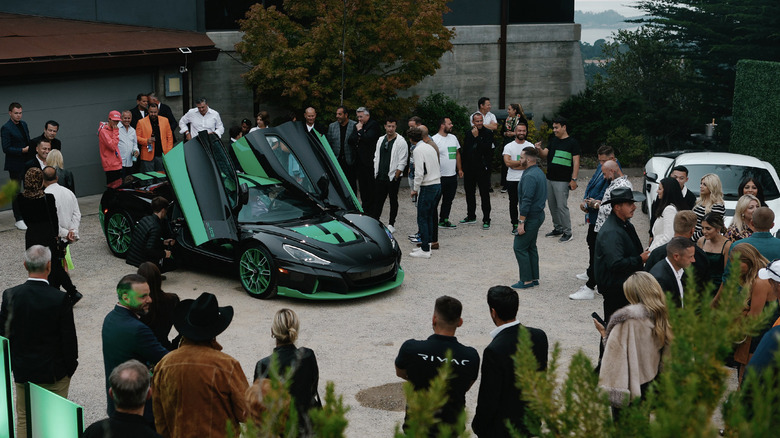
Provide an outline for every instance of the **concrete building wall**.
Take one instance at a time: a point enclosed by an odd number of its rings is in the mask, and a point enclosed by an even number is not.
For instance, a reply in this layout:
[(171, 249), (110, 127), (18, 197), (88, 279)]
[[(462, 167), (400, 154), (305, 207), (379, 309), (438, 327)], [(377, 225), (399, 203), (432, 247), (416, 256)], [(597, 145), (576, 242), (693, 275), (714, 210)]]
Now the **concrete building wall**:
[(225, 128), (225, 133), (222, 140), (229, 140), (228, 133), (230, 126), (239, 125), (243, 118), (254, 119), (253, 91), (245, 84), (242, 74), (249, 70), (249, 66), (242, 63), (234, 47), (241, 39), (241, 33), (237, 31), (224, 31), (222, 32), (207, 32), (209, 37), (220, 51), (217, 61), (199, 64), (192, 70), (192, 82), (191, 86), (193, 99), (200, 97), (206, 97), (210, 107), (219, 112)]
[[(507, 26), (507, 76), (506, 103), (521, 103), (526, 111), (533, 112), (537, 120), (545, 116), (552, 116), (561, 102), (585, 88), (585, 81), (579, 44), (581, 29), (579, 24), (524, 24)], [(499, 84), (499, 50), (500, 26), (457, 26), (452, 51), (444, 54), (440, 61), (441, 67), (434, 76), (428, 77), (404, 94), (416, 93), (423, 97), (430, 93), (442, 92), (468, 108), (477, 110), (477, 101), (482, 95), (490, 98), (494, 108), (498, 108)]]

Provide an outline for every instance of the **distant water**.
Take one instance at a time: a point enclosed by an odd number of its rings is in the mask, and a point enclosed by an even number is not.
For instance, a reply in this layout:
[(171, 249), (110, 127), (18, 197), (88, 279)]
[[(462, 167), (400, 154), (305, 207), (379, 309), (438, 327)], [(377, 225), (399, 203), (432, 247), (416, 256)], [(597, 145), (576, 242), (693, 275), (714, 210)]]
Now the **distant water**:
[[(596, 40), (601, 39), (612, 39), (612, 34), (617, 32), (618, 28), (587, 28), (583, 27), (581, 34), (581, 41), (586, 42), (593, 45)], [(638, 29), (637, 28), (636, 24), (630, 23), (625, 25), (627, 26), (621, 28), (632, 30)]]
[(614, 10), (624, 16), (633, 16), (642, 15), (643, 12), (630, 6), (636, 5), (637, 0), (575, 0), (574, 9), (586, 12), (598, 12), (610, 10)]

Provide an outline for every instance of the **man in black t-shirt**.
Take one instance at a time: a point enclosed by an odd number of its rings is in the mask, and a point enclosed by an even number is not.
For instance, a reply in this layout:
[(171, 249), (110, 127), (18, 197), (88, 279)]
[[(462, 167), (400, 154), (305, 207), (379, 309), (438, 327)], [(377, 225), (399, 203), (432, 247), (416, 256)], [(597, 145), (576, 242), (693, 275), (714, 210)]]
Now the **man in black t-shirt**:
[(544, 237), (560, 237), (559, 242), (566, 242), (572, 239), (571, 221), (568, 206), (568, 199), (569, 191), (577, 189), (577, 178), (579, 170), (580, 154), (580, 144), (568, 134), (568, 125), (566, 119), (557, 116), (553, 121), (553, 127), (554, 137), (547, 148), (542, 148), (542, 142), (537, 142), (534, 146), (538, 149), (541, 158), (547, 158), (548, 204), (555, 228)]
[[(402, 346), (395, 361), (396, 375), (411, 382), (416, 390), (428, 389), (431, 379), (437, 376), (439, 367), (446, 361), (447, 352), (451, 351), (452, 357), (450, 364), (454, 375), (448, 382), (448, 401), (434, 416), (446, 424), (454, 424), (465, 407), (465, 394), (471, 387), (478, 376), (480, 359), (476, 349), (460, 344), (455, 336), (456, 329), (462, 325), (462, 305), (460, 301), (448, 296), (441, 296), (436, 301), (432, 320), (434, 333), (425, 340), (407, 340)], [(404, 430), (408, 426), (405, 421)]]

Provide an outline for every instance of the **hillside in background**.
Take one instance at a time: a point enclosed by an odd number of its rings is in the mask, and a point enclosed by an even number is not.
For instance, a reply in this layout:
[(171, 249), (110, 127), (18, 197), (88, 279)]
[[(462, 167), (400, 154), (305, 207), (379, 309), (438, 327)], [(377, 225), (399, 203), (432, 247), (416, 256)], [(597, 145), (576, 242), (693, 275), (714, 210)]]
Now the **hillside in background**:
[(619, 28), (625, 26), (625, 19), (631, 19), (620, 14), (614, 10), (610, 10), (598, 12), (583, 12), (576, 9), (574, 16), (575, 23), (581, 24), (585, 28)]

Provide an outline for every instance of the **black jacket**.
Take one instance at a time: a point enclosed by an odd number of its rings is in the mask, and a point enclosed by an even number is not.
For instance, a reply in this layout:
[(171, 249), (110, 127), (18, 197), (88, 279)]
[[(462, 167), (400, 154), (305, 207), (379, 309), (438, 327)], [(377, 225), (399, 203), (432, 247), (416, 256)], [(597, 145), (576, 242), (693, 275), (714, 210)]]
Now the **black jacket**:
[[(526, 403), (521, 400), (521, 394), (515, 385), (514, 364), (512, 357), (517, 350), (518, 334), (521, 324), (502, 329), (483, 352), (481, 372), (481, 380), (476, 411), (472, 424), (472, 428), (475, 434), (480, 437), (510, 437), (509, 433), (504, 424), (507, 418), (520, 431), (527, 432), (523, 419), (525, 413)], [(548, 342), (545, 332), (539, 329), (528, 327), (523, 327), (528, 330), (531, 338), (533, 353), (539, 365), (539, 370), (547, 370)]]
[(56, 382), (66, 376), (72, 376), (78, 365), (78, 345), (71, 302), (64, 293), (39, 280), (29, 280), (22, 284), (4, 291), (0, 308), (0, 334), (10, 340), (11, 364), (15, 381), (19, 383), (30, 382), (39, 384)]
[(490, 173), (491, 169), (493, 154), (493, 132), (488, 129), (483, 127), (478, 132), (477, 138), (470, 131), (466, 132), (463, 146), (460, 150), (461, 156), (461, 163), (463, 172)]
[(373, 169), (373, 164), (376, 146), (378, 140), (381, 135), (381, 128), (379, 123), (373, 119), (369, 119), (367, 123), (360, 130), (354, 129), (348, 140), (348, 144), (357, 150), (358, 164)]
[(673, 301), (678, 308), (682, 306), (683, 301), (682, 300), (681, 291), (679, 287), (674, 272), (665, 258), (656, 263), (649, 271), (649, 272), (659, 283), (663, 291), (671, 293)]
[[(703, 249), (701, 249), (698, 245), (694, 245), (695, 251), (695, 259), (692, 265), (696, 282), (697, 284), (704, 285), (710, 281), (710, 268), (709, 261)], [(664, 244), (651, 252), (645, 264), (645, 269), (648, 273), (659, 261), (666, 259), (666, 252), (667, 244)], [(683, 286), (685, 286), (687, 279), (687, 273), (684, 273), (682, 279)]]
[[(280, 376), (284, 376), (288, 368), (293, 368), (292, 379), (290, 386), (290, 394), (294, 399), (297, 411), (303, 420), (299, 424), (303, 425), (308, 424), (308, 411), (312, 408), (319, 406), (318, 385), (319, 373), (317, 361), (313, 350), (304, 347), (297, 348), (292, 343), (274, 348), (274, 354), (277, 356)], [(268, 356), (257, 362), (254, 374), (254, 380), (269, 377), (272, 356)], [(314, 402), (316, 396), (317, 402)], [(305, 426), (305, 430), (309, 427)]]
[(157, 264), (165, 257), (165, 252), (163, 242), (163, 232), (161, 220), (155, 215), (151, 214), (141, 219), (136, 225), (133, 231), (131, 242), (126, 258), (127, 263), (136, 267), (147, 261)]
[(643, 263), (640, 255), (644, 251), (633, 224), (627, 221), (623, 221), (616, 216), (613, 209), (612, 214), (606, 219), (597, 236), (594, 252), (594, 273), (598, 287), (600, 291), (612, 291), (618, 289), (622, 291), (622, 285), (629, 276), (643, 268)]

